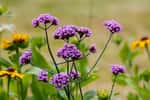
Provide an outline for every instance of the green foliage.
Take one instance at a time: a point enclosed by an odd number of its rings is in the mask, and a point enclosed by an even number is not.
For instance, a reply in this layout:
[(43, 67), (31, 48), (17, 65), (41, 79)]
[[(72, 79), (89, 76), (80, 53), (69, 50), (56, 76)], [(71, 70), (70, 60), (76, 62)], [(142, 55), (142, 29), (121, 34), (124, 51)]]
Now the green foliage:
[(138, 55), (138, 52), (132, 52), (130, 48), (126, 42), (125, 42), (122, 47), (119, 53), (119, 55), (123, 63), (125, 63), (127, 67), (132, 67), (134, 58)]
[(0, 56), (0, 66), (9, 67), (13, 64), (9, 63), (11, 62), (6, 59)]
[(8, 8), (4, 6), (0, 5), (0, 16), (4, 15), (8, 13)]
[(97, 95), (96, 91), (89, 91), (85, 93), (84, 96), (84, 100), (96, 100), (94, 99)]
[(41, 54), (39, 49), (44, 45), (44, 40), (42, 38), (36, 37), (38, 38), (34, 38), (30, 41), (33, 42), (31, 44), (32, 48), (31, 46), (32, 50), (32, 57), (31, 61), (32, 65), (42, 68), (50, 69), (51, 67), (48, 63), (47, 61), (42, 54)]

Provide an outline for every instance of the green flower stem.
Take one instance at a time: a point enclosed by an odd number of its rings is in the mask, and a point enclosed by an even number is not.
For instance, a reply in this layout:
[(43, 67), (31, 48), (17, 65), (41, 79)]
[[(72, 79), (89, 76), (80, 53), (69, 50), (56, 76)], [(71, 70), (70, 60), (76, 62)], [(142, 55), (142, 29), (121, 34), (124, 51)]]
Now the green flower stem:
[[(24, 100), (23, 95), (23, 87), (22, 80), (20, 79), (18, 80), (17, 81), (17, 87), (18, 99), (20, 100)], [(19, 48), (16, 48), (16, 52), (17, 60), (17, 67), (19, 74), (21, 71), (20, 69), (21, 65), (19, 63)]]
[(149, 61), (150, 61), (150, 51), (148, 45), (146, 45), (145, 48)]
[(47, 27), (45, 23), (45, 28), (44, 29), (46, 36), (46, 40), (49, 53), (50, 57), (51, 57), (54, 64), (56, 68), (57, 73), (59, 73), (60, 72), (54, 57), (52, 51), (50, 47), (48, 36)]
[(111, 89), (110, 94), (108, 98), (108, 100), (111, 100), (111, 98), (115, 85), (117, 77), (117, 75), (115, 75)]
[[(57, 73), (59, 73), (60, 72), (54, 57), (52, 51), (50, 47), (48, 36), (47, 28), (48, 29), (49, 28), (51, 27), (49, 25), (48, 28), (47, 27), (46, 23), (45, 25), (45, 28), (44, 29), (46, 37), (46, 39), (48, 50), (50, 57), (51, 57), (56, 69)], [(66, 88), (64, 88), (64, 90), (68, 98), (68, 100), (70, 100), (68, 96), (68, 93)]]
[(88, 75), (92, 72), (102, 57), (105, 51), (108, 46), (108, 45), (110, 42), (113, 35), (114, 34), (110, 33), (109, 37), (105, 45), (104, 46), (103, 50), (101, 52), (96, 61), (87, 74)]
[[(71, 95), (70, 86), (69, 83), (67, 87), (68, 95), (68, 99), (71, 100)], [(69, 75), (69, 66), (70, 68), (69, 63), (66, 59), (67, 69), (67, 75)]]
[[(82, 90), (81, 83), (80, 79), (78, 77), (78, 83), (80, 92), (81, 98), (81, 100), (83, 100), (83, 94)], [(76, 74), (78, 72), (77, 69), (75, 62), (73, 61), (75, 72), (76, 70)]]
[(11, 78), (12, 77), (8, 76), (8, 80), (7, 87), (7, 92), (8, 100), (9, 100), (10, 87), (10, 84)]

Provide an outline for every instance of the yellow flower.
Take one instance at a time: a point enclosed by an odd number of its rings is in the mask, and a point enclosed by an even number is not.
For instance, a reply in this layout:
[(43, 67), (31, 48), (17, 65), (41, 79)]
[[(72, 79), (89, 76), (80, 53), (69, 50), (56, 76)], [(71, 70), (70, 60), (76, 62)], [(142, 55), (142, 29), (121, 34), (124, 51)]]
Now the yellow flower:
[(108, 90), (104, 89), (100, 89), (102, 90), (98, 90), (97, 93), (98, 97), (101, 99), (107, 99), (109, 94)]
[(28, 40), (28, 36), (29, 35), (25, 34), (16, 33), (12, 35), (13, 41), (16, 42), (20, 42), (18, 43), (22, 42), (20, 43), (24, 42), (27, 42)]
[(22, 79), (23, 78), (23, 74), (21, 74), (15, 71), (14, 69), (10, 68), (6, 70), (0, 70), (0, 77), (6, 76), (10, 76), (12, 78), (18, 78)]
[(8, 40), (4, 39), (6, 40), (3, 40), (0, 47), (5, 49), (10, 47), (12, 44), (12, 42)]
[(149, 45), (150, 45), (150, 38), (148, 37), (143, 37), (139, 40), (133, 41), (131, 44), (131, 48), (134, 49), (139, 47), (140, 48), (144, 48)]

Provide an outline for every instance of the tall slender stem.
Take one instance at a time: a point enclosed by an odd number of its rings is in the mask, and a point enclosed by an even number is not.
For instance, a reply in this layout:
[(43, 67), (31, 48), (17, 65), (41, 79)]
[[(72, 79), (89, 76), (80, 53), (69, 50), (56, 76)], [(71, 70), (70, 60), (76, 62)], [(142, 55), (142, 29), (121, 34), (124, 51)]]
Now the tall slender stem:
[(105, 45), (104, 46), (103, 50), (101, 52), (96, 61), (89, 71), (87, 75), (89, 75), (93, 70), (96, 66), (102, 57), (105, 51), (108, 46), (108, 45), (111, 40), (113, 34), (111, 32), (109, 36), (109, 37)]
[[(20, 79), (18, 80), (17, 81), (17, 88), (18, 96), (19, 100), (24, 100), (23, 93), (23, 84), (21, 79)], [(18, 59), (17, 62), (17, 67), (19, 74), (21, 72), (20, 68), (19, 59), (19, 48), (16, 48), (16, 52), (17, 58)]]
[[(83, 100), (83, 94), (81, 86), (81, 83), (79, 82), (81, 82), (79, 78), (78, 79), (78, 83), (80, 92), (81, 98), (81, 100)], [(76, 65), (74, 61), (73, 62), (75, 71), (77, 72), (75, 73), (78, 73)]]
[(115, 85), (117, 77), (117, 75), (115, 75), (113, 83), (111, 88), (110, 95), (109, 94), (108, 100), (111, 100), (111, 98)]
[[(67, 87), (68, 93), (68, 99), (70, 100), (71, 98), (71, 94), (70, 96), (71, 92), (70, 94), (71, 90), (70, 92), (70, 86), (69, 83)], [(67, 74), (69, 77), (69, 63), (66, 59), (67, 65)]]
[(11, 77), (9, 75), (8, 77), (7, 90), (8, 100), (9, 100), (9, 96), (10, 88), (10, 83)]
[(149, 62), (150, 60), (150, 51), (148, 45), (146, 45), (145, 48), (146, 52), (148, 56)]
[[(45, 24), (44, 30), (46, 35), (46, 39), (48, 50), (50, 57), (51, 57), (56, 69), (57, 73), (59, 73), (60, 72), (54, 57), (52, 51), (50, 47), (48, 36), (48, 34), (47, 30), (50, 26), (49, 25), (47, 29), (47, 25)], [(65, 87), (64, 90), (66, 94), (66, 95), (68, 98), (68, 100), (70, 100), (68, 94), (67, 89)]]
[(49, 54), (51, 57), (54, 64), (56, 68), (57, 73), (59, 73), (60, 72), (54, 57), (51, 49), (50, 46), (49, 42), (48, 37), (47, 27), (45, 23), (45, 28), (44, 28), (46, 36), (47, 47), (48, 47)]

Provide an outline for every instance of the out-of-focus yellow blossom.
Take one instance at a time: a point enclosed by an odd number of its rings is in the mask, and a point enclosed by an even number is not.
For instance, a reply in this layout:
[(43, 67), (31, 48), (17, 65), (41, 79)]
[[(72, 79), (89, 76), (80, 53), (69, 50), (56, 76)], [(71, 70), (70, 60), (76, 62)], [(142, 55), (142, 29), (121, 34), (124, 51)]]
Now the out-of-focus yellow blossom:
[(20, 43), (29, 41), (28, 40), (28, 35), (26, 34), (15, 33), (12, 35), (13, 41), (14, 42), (19, 42)]
[(9, 48), (12, 44), (12, 42), (6, 39), (4, 39), (1, 44), (0, 47), (5, 49)]
[(104, 89), (100, 89), (102, 90), (97, 90), (97, 95), (99, 99), (100, 100), (107, 100), (109, 95), (109, 94), (108, 90)]
[(131, 48), (134, 49), (139, 47), (140, 48), (144, 48), (149, 45), (150, 45), (150, 38), (148, 37), (143, 37), (139, 40), (133, 41), (131, 45)]
[(7, 76), (11, 77), (12, 78), (18, 78), (22, 79), (23, 78), (23, 74), (21, 74), (17, 72), (11, 68), (7, 69), (9, 70), (0, 70), (0, 77)]

